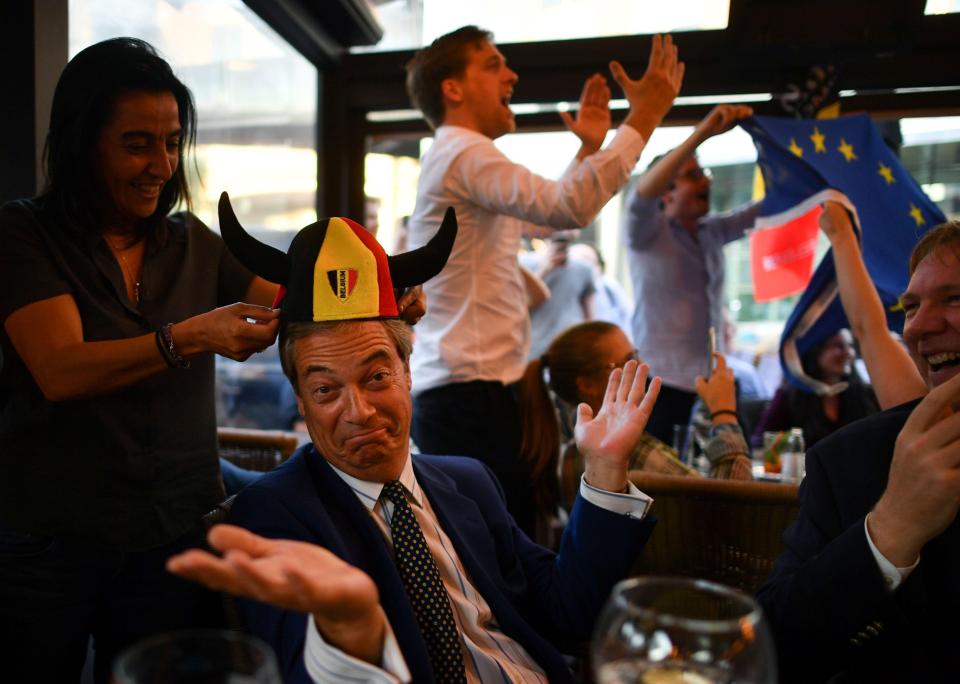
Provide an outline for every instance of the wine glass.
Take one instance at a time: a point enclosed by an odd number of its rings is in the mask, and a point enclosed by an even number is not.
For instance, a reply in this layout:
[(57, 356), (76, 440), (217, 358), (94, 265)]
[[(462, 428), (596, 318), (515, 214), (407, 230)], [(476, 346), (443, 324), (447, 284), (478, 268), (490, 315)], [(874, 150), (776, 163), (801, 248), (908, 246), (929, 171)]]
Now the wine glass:
[(644, 577), (622, 581), (615, 588), (599, 619), (592, 644), (592, 660), (596, 681), (600, 684), (770, 684), (776, 683), (776, 662), (772, 639), (760, 608), (753, 598), (742, 592), (719, 584), (699, 579), (672, 577)]
[(252, 636), (225, 630), (202, 630), (198, 629), (166, 633), (138, 642), (123, 652), (115, 661), (113, 670), (114, 684), (168, 684), (174, 682), (181, 684), (282, 684), (273, 651), (265, 642)]

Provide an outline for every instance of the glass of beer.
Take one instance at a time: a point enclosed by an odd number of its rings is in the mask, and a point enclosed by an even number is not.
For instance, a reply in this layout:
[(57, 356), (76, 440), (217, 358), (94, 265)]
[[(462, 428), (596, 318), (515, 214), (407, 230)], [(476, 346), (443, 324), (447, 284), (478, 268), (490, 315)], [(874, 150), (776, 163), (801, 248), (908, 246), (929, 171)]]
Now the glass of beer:
[(599, 619), (592, 644), (592, 660), (596, 682), (600, 684), (769, 684), (776, 682), (776, 663), (773, 642), (761, 610), (753, 598), (742, 592), (722, 585), (698, 579), (670, 577), (642, 577), (623, 581), (616, 586)]

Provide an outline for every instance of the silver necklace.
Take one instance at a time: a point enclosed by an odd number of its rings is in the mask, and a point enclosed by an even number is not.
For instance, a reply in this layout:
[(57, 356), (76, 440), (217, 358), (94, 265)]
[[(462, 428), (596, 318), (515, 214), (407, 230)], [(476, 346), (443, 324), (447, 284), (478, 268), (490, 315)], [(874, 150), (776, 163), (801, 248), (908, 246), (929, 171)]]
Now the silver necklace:
[[(133, 283), (134, 297), (135, 304), (139, 307), (141, 300), (141, 283), (133, 274), (133, 270), (120, 248), (116, 248), (110, 240), (106, 240), (114, 254), (119, 257), (121, 267), (124, 277), (126, 286), (127, 279)], [(128, 249), (138, 243), (133, 243), (133, 245), (129, 245), (124, 249)]]

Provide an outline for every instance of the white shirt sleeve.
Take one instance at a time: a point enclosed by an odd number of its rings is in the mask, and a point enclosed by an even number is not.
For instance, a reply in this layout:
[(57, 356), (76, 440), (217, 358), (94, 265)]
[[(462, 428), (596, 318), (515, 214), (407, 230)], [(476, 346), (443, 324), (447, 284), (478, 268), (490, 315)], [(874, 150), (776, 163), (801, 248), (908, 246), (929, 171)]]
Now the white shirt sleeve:
[(653, 499), (639, 490), (636, 486), (628, 482), (627, 493), (616, 493), (597, 488), (587, 483), (584, 476), (581, 477), (580, 494), (585, 500), (599, 507), (612, 512), (621, 514), (631, 518), (642, 519), (648, 511)]
[(457, 156), (448, 169), (447, 181), (452, 192), (470, 202), (492, 211), (532, 223), (558, 229), (580, 228), (590, 223), (606, 203), (628, 179), (645, 145), (643, 137), (631, 126), (620, 126), (608, 145), (577, 163), (571, 163), (559, 180), (547, 179), (510, 160), (489, 140), (479, 141)]
[(864, 525), (864, 530), (869, 548), (884, 578), (884, 582), (888, 590), (892, 592), (897, 589), (902, 582), (906, 580), (919, 563), (919, 557), (912, 565), (905, 567), (897, 567), (884, 556), (875, 545), (870, 535), (865, 518)]
[(389, 622), (386, 625), (386, 631), (381, 659), (382, 666), (378, 667), (351, 656), (325, 642), (311, 616), (308, 620), (306, 643), (304, 647), (304, 660), (307, 671), (312, 680), (319, 684), (336, 684), (344, 682), (359, 682), (375, 684), (405, 684), (411, 681), (411, 676)]

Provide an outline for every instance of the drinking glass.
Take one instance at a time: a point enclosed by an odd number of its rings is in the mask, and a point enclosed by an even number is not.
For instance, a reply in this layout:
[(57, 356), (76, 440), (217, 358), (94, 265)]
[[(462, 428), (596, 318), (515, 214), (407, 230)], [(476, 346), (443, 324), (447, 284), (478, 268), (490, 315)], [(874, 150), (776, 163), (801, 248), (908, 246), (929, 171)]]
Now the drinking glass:
[(693, 465), (694, 439), (694, 426), (687, 424), (681, 425), (673, 424), (673, 447), (677, 454), (678, 459), (682, 462), (688, 465)]
[(264, 642), (252, 636), (224, 630), (187, 630), (163, 634), (138, 642), (123, 652), (113, 664), (114, 684), (281, 684), (275, 657), (270, 647)]
[(699, 579), (664, 577), (645, 577), (626, 580), (616, 586), (599, 619), (592, 644), (592, 663), (598, 684), (773, 684), (776, 680), (775, 654), (771, 637), (760, 607), (750, 596), (732, 588)]

